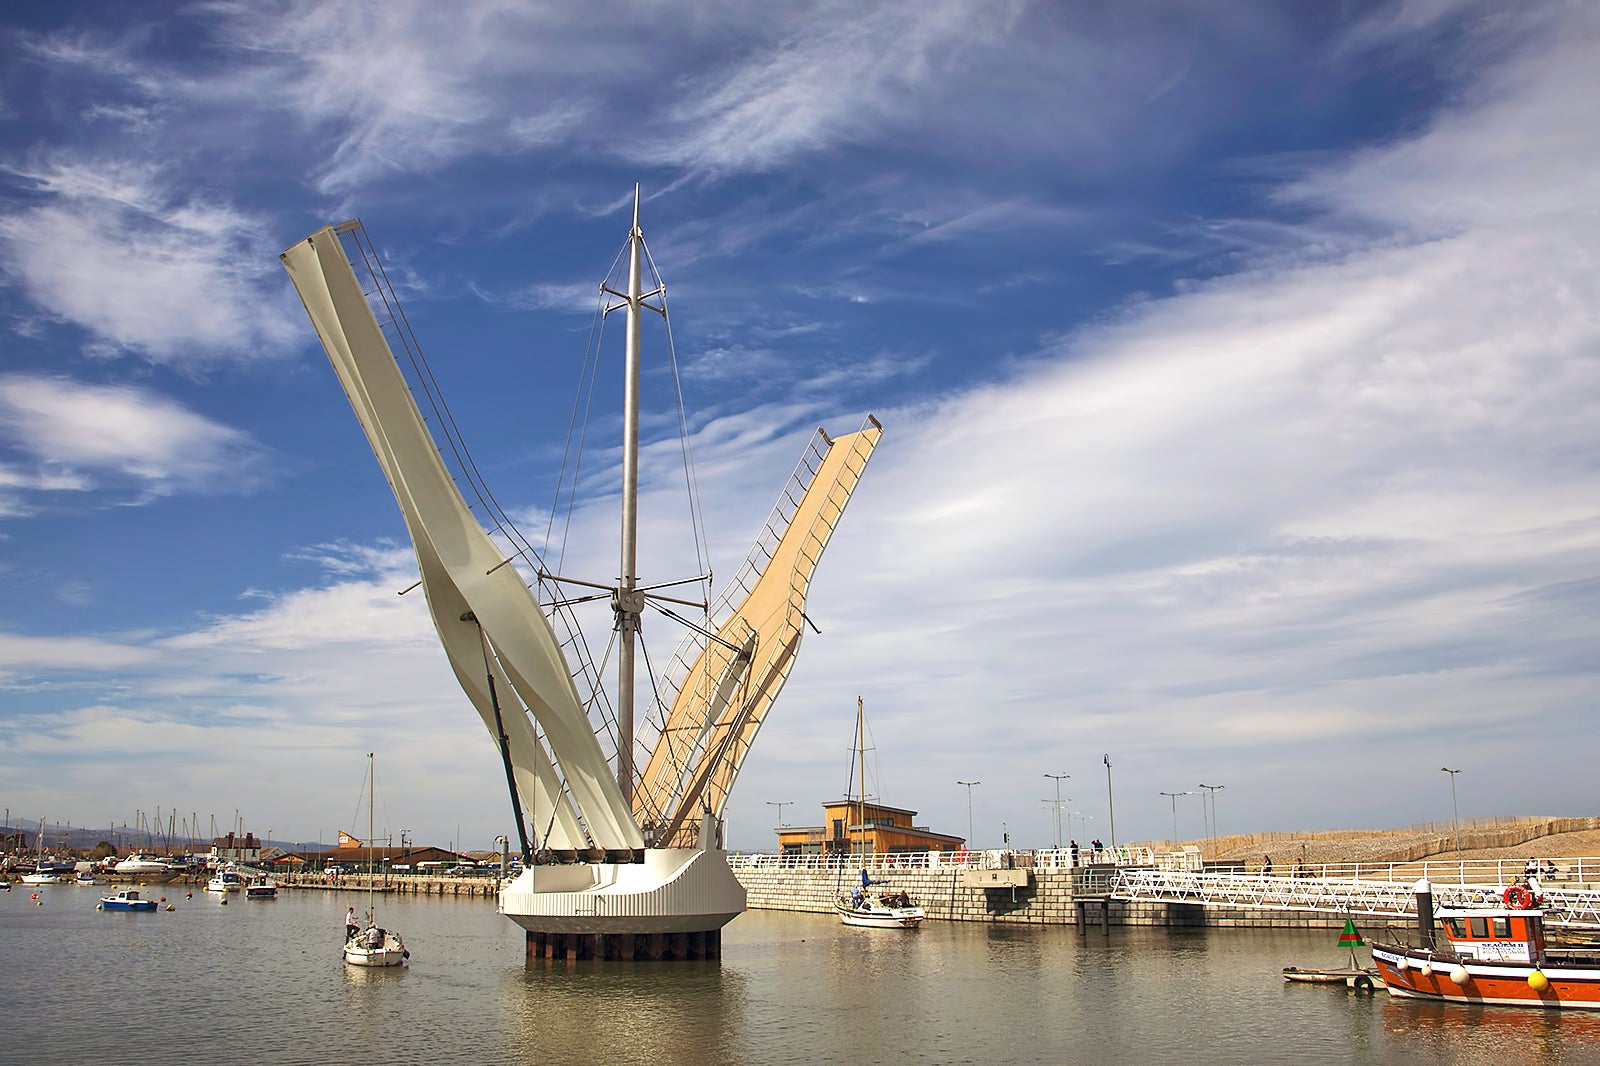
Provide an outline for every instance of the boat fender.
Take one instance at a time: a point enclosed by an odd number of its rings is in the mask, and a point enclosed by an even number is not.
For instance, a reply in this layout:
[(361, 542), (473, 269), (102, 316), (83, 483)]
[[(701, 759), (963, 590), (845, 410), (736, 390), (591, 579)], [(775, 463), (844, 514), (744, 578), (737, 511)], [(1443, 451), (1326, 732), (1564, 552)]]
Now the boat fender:
[(1450, 980), (1455, 984), (1459, 986), (1465, 985), (1469, 978), (1468, 970), (1463, 966), (1458, 964), (1451, 969), (1449, 973)]
[(1409, 961), (1406, 957), (1402, 956), (1395, 962), (1395, 968), (1402, 973), (1409, 969)]
[(1419, 968), (1419, 974), (1424, 978), (1433, 976), (1433, 968), (1430, 962), (1425, 961)]
[(1373, 982), (1370, 976), (1364, 974), (1354, 977), (1352, 984), (1355, 989), (1361, 991), (1371, 991), (1373, 987)]
[[(96, 909), (102, 911), (104, 910), (104, 904), (102, 903), (97, 905)], [(1531, 984), (1531, 977), (1530, 982)]]
[(408, 949), (404, 949), (402, 953), (403, 959), (409, 959), (410, 954)]
[(1530, 988), (1536, 992), (1544, 992), (1549, 986), (1549, 980), (1539, 969), (1535, 969), (1528, 975), (1527, 982)]
[(1531, 909), (1534, 904), (1534, 898), (1532, 892), (1527, 886), (1520, 884), (1512, 884), (1504, 891), (1504, 900), (1508, 907), (1515, 909)]

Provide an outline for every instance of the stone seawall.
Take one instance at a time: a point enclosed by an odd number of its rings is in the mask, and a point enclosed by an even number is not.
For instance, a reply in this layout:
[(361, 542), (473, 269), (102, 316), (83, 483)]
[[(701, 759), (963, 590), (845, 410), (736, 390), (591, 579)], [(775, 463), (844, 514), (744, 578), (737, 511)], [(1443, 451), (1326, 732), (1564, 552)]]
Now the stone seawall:
[[(1075, 925), (1081, 920), (1088, 926), (1161, 926), (1165, 927), (1335, 929), (1343, 927), (1343, 915), (1273, 909), (1205, 907), (1199, 905), (1073, 897), (1073, 873), (1063, 870), (1032, 870), (1027, 887), (970, 887), (963, 885), (961, 868), (896, 871), (887, 877), (893, 890), (908, 892), (927, 913), (929, 920), (963, 921), (1015, 925)], [(854, 883), (850, 872), (758, 868), (733, 871), (746, 890), (749, 909), (833, 913), (832, 900), (840, 890), (848, 892)]]

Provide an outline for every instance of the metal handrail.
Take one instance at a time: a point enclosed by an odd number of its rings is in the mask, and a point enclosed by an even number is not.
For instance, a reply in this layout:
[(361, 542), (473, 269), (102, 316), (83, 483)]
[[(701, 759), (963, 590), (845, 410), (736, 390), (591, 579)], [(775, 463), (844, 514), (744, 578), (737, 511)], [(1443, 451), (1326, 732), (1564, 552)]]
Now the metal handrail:
[[(1065, 870), (1074, 868), (1070, 849), (1023, 850), (1010, 849), (898, 852), (863, 855), (846, 853), (730, 853), (727, 860), (734, 870), (770, 869), (804, 871), (822, 871), (864, 868), (881, 871), (964, 868), (988, 869), (1023, 868), (1038, 870)], [(1076, 866), (1149, 866), (1155, 863), (1157, 856), (1149, 848), (1124, 846), (1116, 849), (1080, 849)]]

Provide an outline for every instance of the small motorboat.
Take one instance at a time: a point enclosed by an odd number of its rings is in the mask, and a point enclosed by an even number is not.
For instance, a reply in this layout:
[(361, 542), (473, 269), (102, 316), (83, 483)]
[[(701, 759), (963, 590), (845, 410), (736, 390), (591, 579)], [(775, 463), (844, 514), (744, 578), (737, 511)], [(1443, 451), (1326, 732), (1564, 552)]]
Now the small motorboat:
[(245, 898), (250, 899), (275, 899), (278, 891), (276, 882), (267, 877), (256, 877), (244, 888)]
[(1418, 882), (1418, 943), (1373, 943), (1372, 954), (1391, 996), (1480, 1005), (1528, 1006), (1549, 1009), (1600, 1009), (1600, 943), (1568, 948), (1551, 947), (1546, 940), (1538, 879), (1511, 885), (1504, 890), (1498, 905), (1433, 910), (1428, 882)]
[(156, 900), (149, 900), (141, 898), (140, 890), (135, 889), (126, 889), (100, 899), (99, 910), (155, 911), (158, 905)]
[(205, 891), (210, 892), (223, 893), (240, 892), (244, 887), (244, 878), (236, 872), (228, 871), (223, 871), (212, 877), (208, 882)]

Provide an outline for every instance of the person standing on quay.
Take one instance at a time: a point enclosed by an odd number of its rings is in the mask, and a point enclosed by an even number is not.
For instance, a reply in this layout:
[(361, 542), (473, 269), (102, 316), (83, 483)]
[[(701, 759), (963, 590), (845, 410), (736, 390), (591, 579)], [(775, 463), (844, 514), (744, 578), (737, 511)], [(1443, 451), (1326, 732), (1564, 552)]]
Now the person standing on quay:
[(1079, 853), (1080, 851), (1078, 843), (1074, 839), (1070, 841), (1070, 854), (1071, 866), (1075, 868), (1079, 865)]

